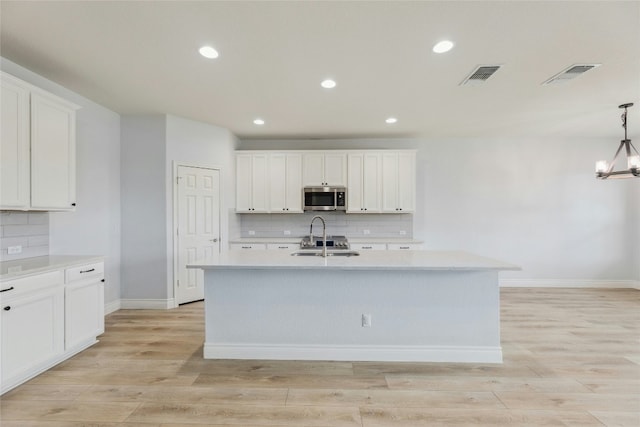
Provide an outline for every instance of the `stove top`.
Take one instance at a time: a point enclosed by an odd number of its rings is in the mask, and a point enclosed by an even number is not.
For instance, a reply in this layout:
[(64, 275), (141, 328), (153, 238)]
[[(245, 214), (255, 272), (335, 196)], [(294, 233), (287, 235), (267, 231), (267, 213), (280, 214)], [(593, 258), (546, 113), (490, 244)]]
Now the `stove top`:
[[(327, 249), (333, 249), (346, 250), (350, 248), (346, 236), (327, 236), (326, 243)], [(322, 236), (313, 236), (312, 240), (310, 236), (305, 236), (302, 240), (300, 245), (301, 249), (321, 249), (323, 246), (323, 241)]]

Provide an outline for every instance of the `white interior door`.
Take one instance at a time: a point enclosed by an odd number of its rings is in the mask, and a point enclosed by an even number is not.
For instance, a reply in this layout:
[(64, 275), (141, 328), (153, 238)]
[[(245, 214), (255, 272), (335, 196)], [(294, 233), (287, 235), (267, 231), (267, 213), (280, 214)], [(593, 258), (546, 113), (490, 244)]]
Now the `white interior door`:
[(183, 166), (178, 166), (178, 263), (178, 275), (177, 298), (178, 304), (204, 299), (204, 282), (203, 271), (198, 269), (187, 269), (186, 265), (202, 259), (215, 259), (220, 255), (220, 170)]

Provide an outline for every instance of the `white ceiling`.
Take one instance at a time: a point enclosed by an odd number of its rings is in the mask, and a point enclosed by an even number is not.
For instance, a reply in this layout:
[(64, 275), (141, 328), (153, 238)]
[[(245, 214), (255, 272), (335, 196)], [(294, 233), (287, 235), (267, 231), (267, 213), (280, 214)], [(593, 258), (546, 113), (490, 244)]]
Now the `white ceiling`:
[[(640, 1), (563, 1), (285, 2), (121, 2), (1, 1), (1, 55), (121, 114), (167, 113), (226, 127), (241, 138), (456, 137), (481, 136), (554, 136), (622, 138), (618, 104), (640, 101)], [(602, 63), (599, 67), (565, 84), (542, 86), (544, 81), (574, 63)], [(502, 64), (502, 68), (482, 86), (471, 87), (458, 85), (476, 66), (483, 64)], [(640, 107), (629, 110), (629, 136), (640, 135)], [(221, 53), (217, 60), (206, 60), (196, 52), (203, 44), (211, 44)], [(456, 45), (452, 51), (437, 55), (430, 48), (441, 39), (451, 39)], [(329, 92), (318, 85), (326, 76), (336, 79), (338, 86)], [(391, 115), (399, 119), (395, 125), (387, 125), (383, 120)], [(251, 123), (257, 116), (267, 121), (263, 127)]]

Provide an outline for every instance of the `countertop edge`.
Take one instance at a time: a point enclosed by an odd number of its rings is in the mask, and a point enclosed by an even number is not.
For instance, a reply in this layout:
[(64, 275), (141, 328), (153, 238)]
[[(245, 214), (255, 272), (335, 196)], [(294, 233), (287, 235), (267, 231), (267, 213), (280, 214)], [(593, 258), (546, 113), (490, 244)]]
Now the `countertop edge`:
[[(29, 276), (67, 268), (90, 263), (100, 262), (104, 262), (105, 257), (96, 255), (46, 255), (46, 256), (27, 258), (0, 262), (0, 281), (12, 280)], [(20, 270), (9, 272), (10, 268), (20, 268)]]

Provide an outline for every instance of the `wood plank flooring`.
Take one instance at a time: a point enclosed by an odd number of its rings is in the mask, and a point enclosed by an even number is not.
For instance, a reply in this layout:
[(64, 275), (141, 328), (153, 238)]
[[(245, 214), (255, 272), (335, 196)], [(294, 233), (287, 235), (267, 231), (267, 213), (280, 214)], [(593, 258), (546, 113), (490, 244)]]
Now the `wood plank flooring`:
[(544, 289), (508, 288), (501, 291), (504, 364), (402, 363), (202, 360), (203, 329), (203, 303), (190, 304), (174, 310), (121, 310), (106, 317), (106, 331), (99, 343), (1, 397), (0, 423), (3, 427), (116, 426), (266, 426), (367, 427), (394, 426), (640, 426), (640, 291), (607, 289)]

